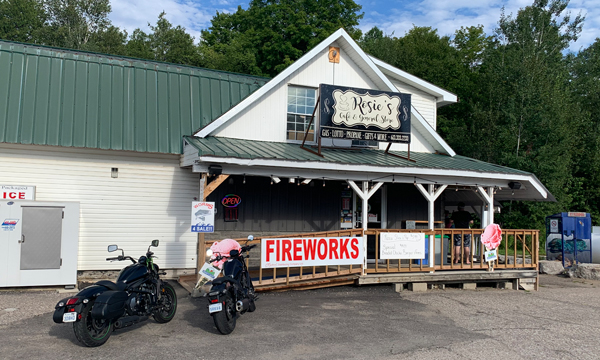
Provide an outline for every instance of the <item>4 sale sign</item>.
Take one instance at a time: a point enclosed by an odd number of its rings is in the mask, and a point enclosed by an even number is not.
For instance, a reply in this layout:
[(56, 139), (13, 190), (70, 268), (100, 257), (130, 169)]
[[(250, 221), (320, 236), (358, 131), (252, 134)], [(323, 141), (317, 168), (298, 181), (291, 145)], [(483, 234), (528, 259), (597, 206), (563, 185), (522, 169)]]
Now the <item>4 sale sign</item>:
[(363, 237), (331, 237), (327, 238), (290, 238), (262, 239), (261, 244), (261, 264), (262, 268), (321, 266), (328, 265), (342, 265), (363, 264), (365, 255)]

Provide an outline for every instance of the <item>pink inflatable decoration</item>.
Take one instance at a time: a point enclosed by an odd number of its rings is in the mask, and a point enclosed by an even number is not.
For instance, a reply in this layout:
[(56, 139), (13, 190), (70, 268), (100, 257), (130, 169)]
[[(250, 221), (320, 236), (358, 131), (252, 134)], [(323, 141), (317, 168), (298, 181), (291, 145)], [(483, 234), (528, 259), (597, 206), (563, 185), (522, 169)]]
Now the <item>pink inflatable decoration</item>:
[(488, 251), (495, 249), (500, 245), (502, 238), (501, 239), (502, 231), (499, 225), (495, 224), (489, 224), (485, 229), (481, 237), (481, 241), (484, 245)]
[[(231, 250), (236, 250), (241, 251), (241, 247), (238, 242), (232, 239), (225, 239), (221, 241), (213, 243), (210, 248), (213, 252), (211, 259), (216, 258), (216, 255), (226, 256), (228, 257)], [(212, 265), (222, 270), (223, 263), (228, 259), (223, 259), (212, 263)]]

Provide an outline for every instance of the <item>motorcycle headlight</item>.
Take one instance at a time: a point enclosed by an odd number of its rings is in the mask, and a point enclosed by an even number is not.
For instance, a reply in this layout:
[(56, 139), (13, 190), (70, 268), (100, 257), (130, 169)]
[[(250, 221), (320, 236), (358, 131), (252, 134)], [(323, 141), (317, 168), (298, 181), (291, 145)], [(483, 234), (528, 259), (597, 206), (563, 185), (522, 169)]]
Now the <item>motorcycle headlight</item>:
[(206, 252), (206, 256), (210, 256), (209, 257), (213, 255), (213, 251), (210, 249), (209, 248)]

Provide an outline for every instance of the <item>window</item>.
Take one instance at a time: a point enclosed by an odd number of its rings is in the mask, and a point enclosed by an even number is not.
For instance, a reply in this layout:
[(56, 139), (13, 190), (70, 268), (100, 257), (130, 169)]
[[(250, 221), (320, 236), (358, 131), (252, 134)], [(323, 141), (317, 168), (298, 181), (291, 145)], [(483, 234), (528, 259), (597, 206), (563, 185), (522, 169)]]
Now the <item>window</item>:
[[(293, 86), (289, 86), (288, 89), (287, 114), (287, 140), (299, 141), (303, 141), (305, 134), (315, 107), (317, 89)], [(306, 140), (311, 142), (315, 141), (314, 131), (315, 127), (315, 120), (312, 121)]]

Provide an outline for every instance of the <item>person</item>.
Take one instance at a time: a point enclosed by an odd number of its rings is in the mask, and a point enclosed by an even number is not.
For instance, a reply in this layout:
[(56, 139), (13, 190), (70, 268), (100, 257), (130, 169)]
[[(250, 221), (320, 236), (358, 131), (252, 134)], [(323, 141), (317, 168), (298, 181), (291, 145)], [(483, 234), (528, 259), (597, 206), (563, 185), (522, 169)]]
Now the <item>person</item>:
[[(460, 229), (469, 229), (473, 222), (471, 214), (467, 211), (465, 211), (465, 205), (462, 201), (458, 205), (458, 211), (453, 212), (451, 219), (453, 220), (455, 228)], [(463, 240), (461, 234), (455, 234), (454, 239), (455, 255), (454, 262), (459, 264), (461, 255), (461, 241)], [(465, 264), (471, 264), (469, 257), (470, 253), (471, 238), (471, 234), (465, 234), (463, 243), (464, 249), (464, 259), (466, 259)]]

